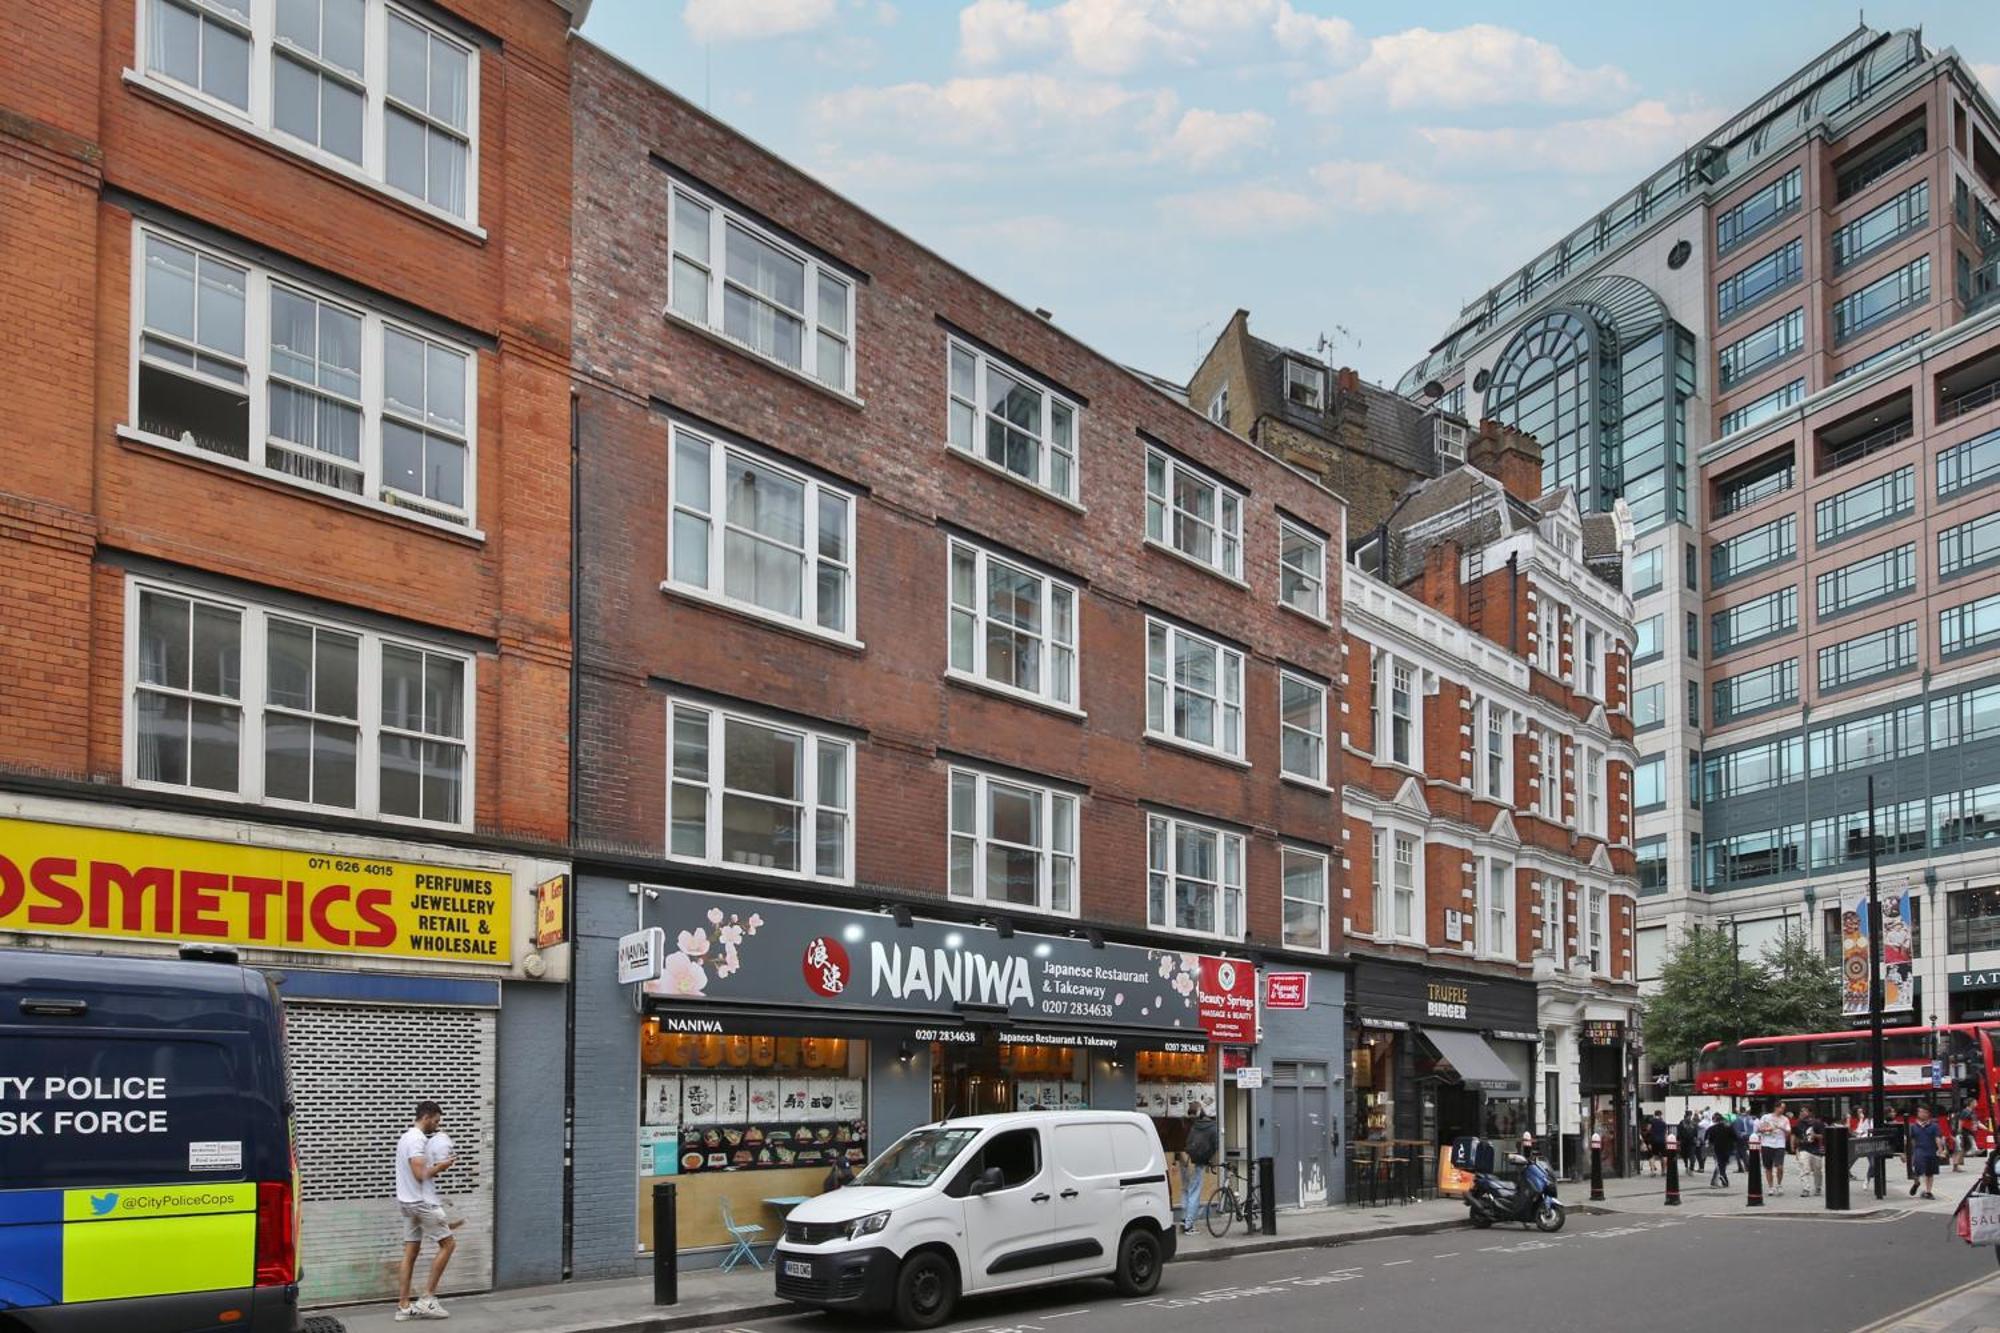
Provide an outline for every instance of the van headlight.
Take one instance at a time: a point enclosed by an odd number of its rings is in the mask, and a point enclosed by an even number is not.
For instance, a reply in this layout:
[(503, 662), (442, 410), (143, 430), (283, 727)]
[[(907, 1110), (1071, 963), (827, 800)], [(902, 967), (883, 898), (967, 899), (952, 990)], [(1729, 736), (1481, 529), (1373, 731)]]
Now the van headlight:
[(879, 1232), (886, 1228), (891, 1215), (889, 1211), (885, 1210), (852, 1220), (846, 1228), (849, 1240), (858, 1239), (863, 1236)]

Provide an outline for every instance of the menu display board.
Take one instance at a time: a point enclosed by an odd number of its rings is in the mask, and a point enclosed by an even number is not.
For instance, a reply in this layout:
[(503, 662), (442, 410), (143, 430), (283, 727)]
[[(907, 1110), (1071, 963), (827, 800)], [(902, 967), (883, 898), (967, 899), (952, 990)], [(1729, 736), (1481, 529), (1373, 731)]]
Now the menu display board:
[(842, 1159), (857, 1167), (868, 1161), (864, 1079), (771, 1075), (648, 1074), (643, 1087), (640, 1166), (643, 1173), (653, 1175), (828, 1165)]

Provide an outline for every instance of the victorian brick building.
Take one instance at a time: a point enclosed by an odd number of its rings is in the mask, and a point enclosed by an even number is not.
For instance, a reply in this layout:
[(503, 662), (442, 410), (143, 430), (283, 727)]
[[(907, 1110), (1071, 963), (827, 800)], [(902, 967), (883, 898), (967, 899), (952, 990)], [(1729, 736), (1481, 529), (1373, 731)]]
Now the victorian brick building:
[(178, 942), (232, 944), (283, 980), (303, 1177), (305, 1299), (363, 1299), (394, 1290), (381, 1136), (423, 1095), (446, 1103), (463, 1160), (452, 1194), (472, 1220), (449, 1276), (461, 1288), (561, 1275), (562, 1089), (515, 1076), (560, 1058), (561, 950), (539, 955), (529, 937), (535, 886), (567, 869), (569, 158), (566, 34), (574, 9), (548, 0), (354, 0), (301, 5), (64, 0), (0, 15), (0, 378), (8, 385), (0, 506), (0, 946), (172, 954)]

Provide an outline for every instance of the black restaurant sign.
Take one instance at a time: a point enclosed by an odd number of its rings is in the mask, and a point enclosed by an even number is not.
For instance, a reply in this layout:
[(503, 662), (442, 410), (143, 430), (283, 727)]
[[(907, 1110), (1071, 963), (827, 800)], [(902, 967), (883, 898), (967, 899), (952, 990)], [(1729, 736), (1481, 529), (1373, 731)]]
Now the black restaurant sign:
[(945, 1025), (977, 1017), (1023, 1032), (1040, 1026), (1116, 1028), (1203, 1037), (1196, 1004), (1200, 955), (1114, 944), (1092, 947), (1087, 940), (1017, 932), (1006, 939), (990, 928), (917, 919), (902, 927), (888, 914), (813, 906), (665, 886), (647, 903), (645, 925), (663, 928), (667, 952), (661, 975), (643, 985), (651, 1007), (681, 1030), (700, 1031), (705, 1007), (777, 1006), (853, 1017), (932, 1018)]
[(1369, 959), (1356, 959), (1350, 1006), (1365, 1027), (1370, 1020), (1397, 1021), (1416, 1026), (1449, 1027), (1490, 1031), (1509, 1030), (1526, 1032), (1538, 1030), (1534, 984), (1480, 974)]

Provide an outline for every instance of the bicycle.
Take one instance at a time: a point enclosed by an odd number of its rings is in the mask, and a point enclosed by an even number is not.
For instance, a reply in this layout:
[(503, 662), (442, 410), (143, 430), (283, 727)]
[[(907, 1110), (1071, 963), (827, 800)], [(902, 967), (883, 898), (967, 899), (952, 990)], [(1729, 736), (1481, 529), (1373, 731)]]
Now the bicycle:
[[(1241, 1162), (1229, 1161), (1220, 1166), (1222, 1181), (1210, 1195), (1204, 1208), (1207, 1228), (1212, 1237), (1219, 1239), (1225, 1236), (1234, 1222), (1240, 1218), (1248, 1231), (1254, 1234), (1260, 1229), (1261, 1199), (1255, 1178)], [(1242, 1191), (1240, 1197), (1235, 1186), (1240, 1180)]]

